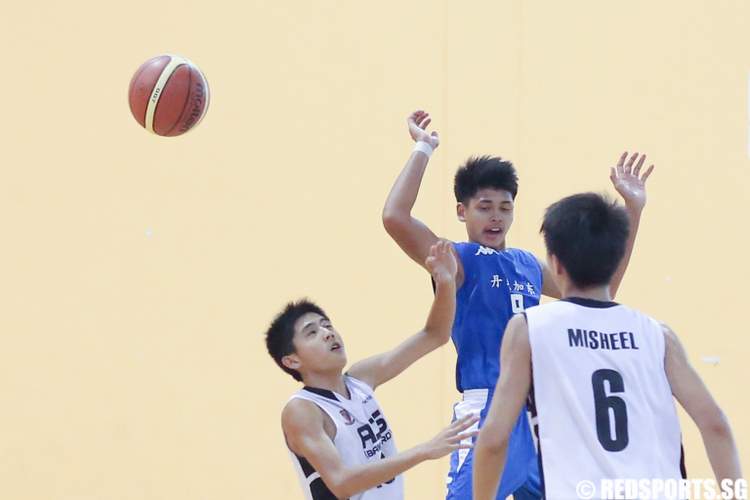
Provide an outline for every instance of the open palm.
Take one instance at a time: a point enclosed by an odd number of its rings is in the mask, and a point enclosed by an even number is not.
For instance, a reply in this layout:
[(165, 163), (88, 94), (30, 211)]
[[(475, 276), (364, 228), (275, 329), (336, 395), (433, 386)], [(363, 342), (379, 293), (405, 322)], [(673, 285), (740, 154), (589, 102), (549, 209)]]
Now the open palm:
[(432, 245), (428, 256), (425, 262), (426, 266), (436, 281), (443, 280), (455, 280), (457, 269), (457, 261), (450, 242), (446, 240), (439, 240), (436, 244)]
[(410, 135), (415, 142), (423, 141), (429, 144), (433, 149), (437, 148), (440, 142), (439, 136), (437, 131), (427, 132), (426, 128), (431, 122), (430, 114), (422, 110), (417, 110), (407, 117), (407, 123)]
[(611, 168), (610, 178), (616, 190), (623, 198), (627, 206), (639, 209), (642, 209), (646, 203), (646, 189), (645, 185), (646, 181), (654, 169), (654, 165), (650, 165), (642, 175), (641, 170), (647, 155), (635, 153), (627, 160), (628, 153), (624, 152), (621, 156), (616, 166)]

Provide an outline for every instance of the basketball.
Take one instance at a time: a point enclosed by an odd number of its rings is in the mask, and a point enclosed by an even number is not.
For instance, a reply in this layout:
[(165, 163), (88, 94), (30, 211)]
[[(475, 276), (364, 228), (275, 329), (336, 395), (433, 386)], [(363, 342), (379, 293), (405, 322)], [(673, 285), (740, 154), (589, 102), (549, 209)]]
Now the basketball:
[(134, 74), (129, 87), (129, 104), (131, 112), (138, 123), (149, 131), (161, 136), (178, 136), (190, 130), (198, 124), (206, 113), (209, 101), (209, 88), (206, 78), (198, 67), (186, 58), (175, 55), (165, 54), (154, 57), (142, 64)]

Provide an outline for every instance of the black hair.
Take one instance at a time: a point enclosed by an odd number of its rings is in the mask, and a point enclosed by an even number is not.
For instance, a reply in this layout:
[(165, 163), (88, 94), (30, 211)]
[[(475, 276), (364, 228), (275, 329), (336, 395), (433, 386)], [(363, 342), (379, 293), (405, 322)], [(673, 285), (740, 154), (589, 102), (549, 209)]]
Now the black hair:
[(508, 191), (514, 200), (518, 190), (518, 180), (515, 168), (511, 162), (498, 157), (482, 156), (469, 158), (466, 163), (457, 170), (454, 180), (454, 192), (457, 202), (465, 203), (476, 195), (477, 191), (484, 188), (490, 188)]
[(630, 226), (626, 211), (619, 205), (596, 193), (583, 193), (567, 197), (548, 207), (541, 227), (548, 253), (557, 256), (575, 286), (583, 288), (606, 284), (610, 282), (624, 254)]
[(316, 313), (328, 319), (327, 315), (318, 305), (307, 299), (302, 299), (295, 302), (289, 302), (279, 314), (275, 318), (266, 332), (265, 337), (267, 350), (278, 366), (293, 377), (296, 381), (302, 381), (302, 377), (298, 371), (284, 366), (282, 362), (283, 357), (295, 352), (293, 341), (295, 324), (299, 318), (308, 313)]

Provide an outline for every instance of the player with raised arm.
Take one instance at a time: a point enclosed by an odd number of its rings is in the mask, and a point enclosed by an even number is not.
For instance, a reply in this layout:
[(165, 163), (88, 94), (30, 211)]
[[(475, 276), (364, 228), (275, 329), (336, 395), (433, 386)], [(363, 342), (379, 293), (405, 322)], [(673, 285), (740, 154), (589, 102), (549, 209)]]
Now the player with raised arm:
[[(482, 425), (501, 367), (497, 355), (505, 328), (512, 315), (538, 303), (542, 294), (559, 299), (560, 293), (546, 264), (529, 252), (507, 246), (506, 238), (514, 219), (514, 205), (518, 187), (516, 171), (511, 163), (498, 157), (483, 156), (470, 159), (456, 172), (454, 186), (458, 219), (466, 225), (468, 241), (453, 244), (458, 257), (457, 284), (457, 310), (451, 336), (457, 352), (456, 383), (463, 399), (454, 406), (454, 418), (459, 419), (468, 414), (480, 413)], [(383, 223), (388, 233), (410, 258), (421, 265), (438, 236), (411, 213), (431, 154), (440, 144), (438, 132), (426, 132), (432, 118), (423, 111), (415, 111), (407, 119), (409, 132), (416, 145), (407, 162), (390, 191), (383, 210)], [(510, 442), (510, 456), (497, 498), (502, 499), (512, 493), (517, 500), (540, 498), (540, 489), (536, 453), (526, 412), (522, 410), (517, 416)], [(653, 170), (652, 166), (640, 174), (646, 156), (624, 153), (609, 174), (613, 184), (624, 200), (632, 229), (626, 247), (625, 255), (611, 282), (611, 290), (614, 295), (623, 277), (633, 246), (640, 217), (646, 201), (645, 181)], [(458, 450), (451, 456), (447, 500), (471, 499), (471, 472), (473, 457), (471, 450)]]
[(292, 396), (282, 412), (281, 421), (285, 438), (307, 499), (314, 500), (344, 498), (355, 500), (399, 500), (403, 498), (402, 473), (423, 461), (442, 457), (456, 450), (469, 447), (465, 440), (474, 436), (476, 432), (466, 430), (477, 421), (473, 416), (457, 420), (429, 441), (401, 453), (397, 452), (392, 431), (374, 395), (375, 388), (397, 376), (417, 360), (448, 342), (455, 311), (455, 281), (457, 265), (448, 242), (443, 241), (434, 243), (425, 259), (425, 266), (431, 273), (436, 285), (434, 301), (424, 328), (391, 350), (356, 363), (344, 374), (347, 359), (342, 338), (333, 325), (329, 317), (320, 307), (306, 300), (290, 303), (274, 320), (266, 334), (267, 349), (280, 368), (303, 383), (304, 387)]
[[(536, 410), (543, 495), (549, 500), (567, 500), (585, 494), (587, 498), (662, 498), (657, 490), (641, 489), (650, 485), (677, 483), (686, 476), (683, 459), (680, 426), (674, 402), (675, 397), (698, 427), (719, 485), (723, 479), (737, 480), (742, 477), (737, 450), (727, 419), (687, 359), (686, 353), (673, 331), (643, 313), (612, 301), (611, 281), (626, 250), (630, 224), (625, 210), (596, 194), (586, 193), (566, 198), (548, 207), (542, 227), (547, 250), (548, 265), (564, 298), (532, 308), (513, 317), (507, 326), (500, 356), (502, 367), (493, 402), (474, 450), (474, 500), (495, 500), (500, 476), (509, 460), (509, 438), (518, 415), (530, 396)], [(612, 480), (628, 480), (640, 488), (624, 497), (603, 488)]]

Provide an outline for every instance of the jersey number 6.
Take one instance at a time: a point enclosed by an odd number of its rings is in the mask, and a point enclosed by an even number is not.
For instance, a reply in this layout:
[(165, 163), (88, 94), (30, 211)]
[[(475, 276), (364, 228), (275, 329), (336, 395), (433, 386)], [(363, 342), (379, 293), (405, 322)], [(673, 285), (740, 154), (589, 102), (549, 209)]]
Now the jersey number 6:
[[(598, 439), (605, 450), (612, 452), (622, 451), (629, 443), (628, 426), (627, 409), (625, 401), (620, 397), (611, 394), (624, 393), (624, 385), (622, 376), (619, 372), (609, 369), (599, 369), (592, 374), (592, 381), (595, 409), (596, 426)], [(610, 409), (613, 415), (615, 431), (613, 437), (611, 426)], [(606, 394), (604, 382), (608, 381), (610, 396)]]

